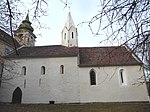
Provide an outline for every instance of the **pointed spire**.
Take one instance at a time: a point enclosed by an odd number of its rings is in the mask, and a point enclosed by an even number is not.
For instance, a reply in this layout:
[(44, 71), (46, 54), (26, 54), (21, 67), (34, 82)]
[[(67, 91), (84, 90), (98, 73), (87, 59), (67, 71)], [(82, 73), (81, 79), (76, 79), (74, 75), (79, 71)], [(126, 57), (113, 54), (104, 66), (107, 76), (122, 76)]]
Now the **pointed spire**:
[(29, 21), (29, 11), (26, 16), (25, 20)]
[(77, 29), (74, 24), (73, 20), (71, 16), (71, 14), (69, 11), (68, 15), (67, 20), (61, 34), (62, 34), (62, 44), (63, 46), (72, 47), (78, 46), (78, 36)]
[(65, 24), (65, 25), (68, 29), (72, 26), (75, 26), (70, 12), (68, 14), (67, 20)]

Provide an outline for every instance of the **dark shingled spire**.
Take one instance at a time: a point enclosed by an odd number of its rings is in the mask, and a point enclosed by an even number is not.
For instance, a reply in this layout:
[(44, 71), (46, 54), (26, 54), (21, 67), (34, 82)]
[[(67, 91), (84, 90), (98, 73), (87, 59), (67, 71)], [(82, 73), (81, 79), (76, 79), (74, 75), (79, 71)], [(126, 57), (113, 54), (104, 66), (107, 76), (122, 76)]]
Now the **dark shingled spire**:
[(29, 20), (29, 15), (28, 13), (25, 19), (26, 20), (23, 20), (18, 29), (26, 29), (32, 32), (34, 31), (33, 27), (31, 26), (31, 22)]

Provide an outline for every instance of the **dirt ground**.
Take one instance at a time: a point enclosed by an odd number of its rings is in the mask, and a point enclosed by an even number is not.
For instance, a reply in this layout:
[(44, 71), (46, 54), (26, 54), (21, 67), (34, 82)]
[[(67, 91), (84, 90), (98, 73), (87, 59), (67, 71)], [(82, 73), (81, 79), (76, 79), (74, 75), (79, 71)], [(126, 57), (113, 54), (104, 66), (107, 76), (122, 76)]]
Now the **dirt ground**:
[(150, 112), (150, 103), (100, 103), (82, 104), (8, 104), (0, 103), (0, 112)]

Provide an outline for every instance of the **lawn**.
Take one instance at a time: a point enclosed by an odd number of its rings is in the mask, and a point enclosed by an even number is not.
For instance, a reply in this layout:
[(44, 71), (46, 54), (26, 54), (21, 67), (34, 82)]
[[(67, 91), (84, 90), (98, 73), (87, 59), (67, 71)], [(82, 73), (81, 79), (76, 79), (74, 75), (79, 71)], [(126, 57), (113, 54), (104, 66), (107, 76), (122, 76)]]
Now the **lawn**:
[(48, 105), (44, 104), (24, 104), (20, 105), (14, 104), (0, 104), (0, 112), (150, 112), (150, 104), (146, 103), (94, 103), (90, 104), (57, 104), (53, 105), (53, 104)]

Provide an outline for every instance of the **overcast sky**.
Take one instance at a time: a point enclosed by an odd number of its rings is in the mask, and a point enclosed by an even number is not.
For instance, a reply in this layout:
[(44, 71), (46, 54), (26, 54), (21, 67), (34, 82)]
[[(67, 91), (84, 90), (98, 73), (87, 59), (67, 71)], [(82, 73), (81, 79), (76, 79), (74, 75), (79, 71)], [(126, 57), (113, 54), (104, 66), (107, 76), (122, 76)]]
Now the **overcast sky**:
[[(99, 44), (99, 43), (103, 38), (104, 40), (104, 35), (97, 36), (93, 35), (92, 34), (88, 26), (88, 24), (78, 25), (78, 24), (82, 22), (91, 20), (92, 17), (97, 14), (100, 8), (99, 7), (99, 0), (68, 0), (68, 4), (70, 7), (70, 11), (74, 22), (78, 30), (78, 40), (79, 46), (101, 46), (105, 45), (103, 44)], [(49, 27), (49, 29), (39, 29), (41, 30), (35, 29), (34, 33), (36, 34), (41, 33), (42, 36), (37, 35), (36, 44), (37, 46), (48, 45), (60, 45), (61, 43), (61, 32), (67, 19), (69, 9), (68, 7), (64, 8), (65, 6), (64, 4), (59, 1), (61, 0), (49, 0), (48, 5), (48, 16), (45, 17), (40, 20), (41, 22), (41, 23), (45, 24), (46, 27)], [(94, 26), (96, 30), (97, 27), (98, 26)], [(32, 20), (31, 21), (32, 23)]]

